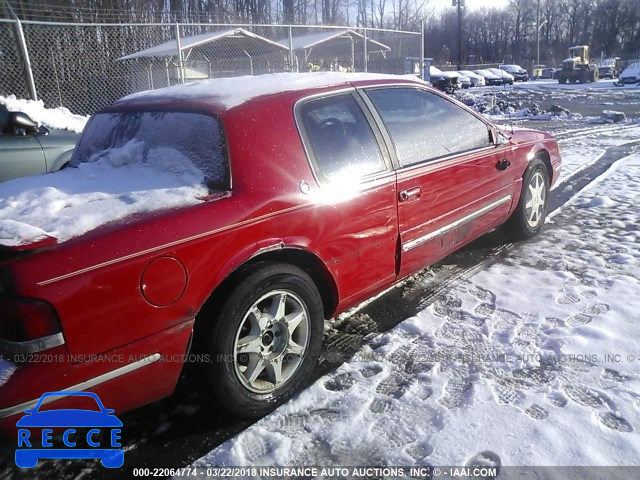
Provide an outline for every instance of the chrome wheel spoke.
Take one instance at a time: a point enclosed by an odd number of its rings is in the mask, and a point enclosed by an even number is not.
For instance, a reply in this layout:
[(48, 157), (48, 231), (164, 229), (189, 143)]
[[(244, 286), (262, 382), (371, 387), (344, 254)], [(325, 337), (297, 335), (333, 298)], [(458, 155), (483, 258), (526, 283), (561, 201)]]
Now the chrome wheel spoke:
[(285, 315), (286, 301), (287, 297), (286, 293), (279, 293), (273, 297), (272, 304), (269, 313), (274, 321), (277, 321), (283, 319)]
[(300, 356), (302, 355), (304, 351), (304, 347), (303, 347), (292, 340), (291, 339), (286, 349), (286, 353)]
[(252, 385), (257, 379), (267, 365), (267, 363), (265, 359), (258, 355), (251, 355), (250, 358), (249, 363), (245, 372), (244, 371), (244, 375), (248, 383)]
[(273, 360), (267, 367), (268, 372), (275, 387), (277, 387), (283, 381), (282, 366), (282, 361), (278, 358)]
[(307, 320), (304, 311), (297, 311), (290, 314), (285, 317), (285, 322), (287, 326), (290, 335), (293, 335), (293, 333), (303, 320)]
[(236, 349), (237, 353), (259, 353), (261, 349), (261, 339), (259, 336), (251, 335), (242, 338), (238, 340)]
[[(267, 326), (267, 320), (264, 314), (260, 311), (256, 305), (255, 305), (248, 311), (254, 319), (249, 321), (251, 321), (252, 325), (256, 327), (258, 331), (264, 330)], [(252, 330), (253, 332), (253, 327)]]

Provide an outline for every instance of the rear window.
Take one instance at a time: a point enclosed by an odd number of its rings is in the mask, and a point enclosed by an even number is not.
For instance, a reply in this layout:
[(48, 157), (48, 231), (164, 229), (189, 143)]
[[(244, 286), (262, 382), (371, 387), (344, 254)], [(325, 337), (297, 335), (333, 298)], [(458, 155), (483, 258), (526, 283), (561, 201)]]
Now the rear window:
[[(192, 112), (108, 112), (94, 115), (86, 127), (72, 157), (71, 165), (95, 161), (116, 148), (136, 152), (135, 158), (129, 158), (125, 161), (153, 162), (159, 156), (153, 154), (161, 151), (164, 161), (173, 154), (177, 161), (189, 160), (203, 173), (207, 186), (213, 189), (227, 190), (230, 186), (230, 173), (224, 138), (219, 120), (210, 115)], [(137, 148), (127, 148), (133, 145)]]

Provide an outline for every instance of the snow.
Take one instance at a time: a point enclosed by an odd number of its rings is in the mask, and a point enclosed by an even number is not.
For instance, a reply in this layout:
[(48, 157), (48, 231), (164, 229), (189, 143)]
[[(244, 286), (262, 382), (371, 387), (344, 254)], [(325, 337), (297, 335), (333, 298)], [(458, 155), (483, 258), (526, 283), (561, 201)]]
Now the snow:
[(240, 105), (256, 97), (287, 91), (293, 91), (341, 84), (356, 81), (361, 81), (381, 79), (386, 80), (398, 80), (406, 77), (382, 74), (361, 73), (315, 72), (313, 73), (283, 73), (203, 80), (159, 89), (135, 93), (124, 98), (123, 101), (138, 99), (148, 100), (170, 96), (174, 98), (194, 98), (210, 96), (216, 97), (223, 106), (230, 108)]
[[(640, 233), (637, 216), (640, 193), (640, 153), (622, 159), (553, 215), (546, 230), (532, 241), (515, 245), (505, 257), (440, 294), (430, 306), (389, 331), (374, 338), (337, 370), (323, 377), (292, 400), (195, 462), (194, 465), (270, 465), (291, 466), (314, 465), (508, 465), (586, 466), (639, 465), (640, 442), (640, 386), (637, 313), (640, 309)], [(638, 138), (637, 126), (625, 130), (599, 131), (563, 142), (563, 154), (581, 144), (593, 147), (569, 157), (567, 176), (599, 157), (607, 146)]]
[(5, 105), (9, 111), (20, 112), (26, 113), (31, 119), (40, 125), (55, 129), (67, 130), (78, 133), (81, 133), (89, 117), (71, 113), (66, 107), (46, 108), (43, 101), (37, 101), (21, 99), (17, 99), (13, 94), (7, 97), (0, 96), (0, 104)]
[(145, 158), (142, 143), (134, 139), (119, 148), (107, 150), (95, 155), (86, 163), (81, 163), (75, 168), (68, 168), (52, 174), (21, 178), (0, 184), (0, 245), (13, 246), (28, 244), (52, 236), (62, 242), (87, 232), (99, 226), (122, 219), (132, 214), (195, 204), (210, 192), (204, 184), (204, 175), (191, 161), (178, 151), (166, 147), (149, 149)]

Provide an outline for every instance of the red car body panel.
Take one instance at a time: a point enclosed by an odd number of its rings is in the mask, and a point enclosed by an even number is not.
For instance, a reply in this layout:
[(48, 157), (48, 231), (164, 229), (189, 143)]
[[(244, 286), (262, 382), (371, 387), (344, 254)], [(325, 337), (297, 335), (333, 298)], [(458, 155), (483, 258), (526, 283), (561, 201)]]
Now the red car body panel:
[[(52, 305), (60, 320), (65, 344), (35, 355), (61, 355), (62, 361), (44, 362), (24, 360), (0, 390), (0, 421), (9, 428), (23, 412), (15, 407), (39, 398), (43, 392), (72, 388), (143, 359), (162, 357), (138, 369), (86, 387), (98, 393), (106, 407), (121, 412), (171, 394), (182, 368), (183, 355), (188, 351), (195, 317), (214, 290), (240, 266), (270, 252), (290, 249), (314, 259), (334, 301), (324, 306), (328, 317), (339, 313), (416, 272), (505, 221), (518, 202), (523, 175), (529, 160), (543, 150), (551, 166), (552, 183), (559, 177), (560, 158), (556, 143), (549, 135), (536, 131), (516, 130), (504, 144), (410, 168), (387, 171), (347, 191), (319, 184), (309, 163), (293, 113), (295, 102), (311, 95), (367, 85), (404, 84), (427, 89), (420, 83), (401, 79), (358, 82), (262, 96), (226, 110), (215, 98), (150, 100), (136, 99), (115, 105), (112, 110), (171, 109), (204, 111), (218, 116), (224, 127), (231, 171), (231, 193), (214, 194), (198, 205), (132, 217), (100, 228), (62, 244), (43, 246), (26, 255), (9, 258), (2, 265), (2, 290), (6, 295), (41, 299)], [(420, 188), (420, 195), (401, 202), (399, 192)], [(123, 361), (109, 362), (94, 357), (99, 354), (124, 355)], [(496, 169), (497, 161), (508, 159), (514, 166), (503, 172)], [(65, 397), (55, 403), (64, 407)]]

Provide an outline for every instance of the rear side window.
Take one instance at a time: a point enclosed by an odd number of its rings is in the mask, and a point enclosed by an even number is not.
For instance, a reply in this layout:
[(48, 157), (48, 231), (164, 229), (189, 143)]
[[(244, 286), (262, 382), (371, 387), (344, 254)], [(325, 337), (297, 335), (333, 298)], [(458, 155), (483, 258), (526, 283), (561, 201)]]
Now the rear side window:
[(298, 116), (303, 125), (313, 162), (320, 175), (328, 180), (339, 177), (343, 179), (350, 177), (358, 178), (373, 173), (383, 171), (386, 167), (376, 139), (367, 119), (356, 101), (351, 94), (342, 94), (305, 102), (298, 110)]
[(173, 155), (176, 161), (184, 161), (185, 157), (191, 162), (204, 174), (205, 182), (210, 188), (225, 190), (230, 188), (230, 173), (223, 132), (219, 120), (211, 115), (191, 112), (108, 112), (94, 115), (88, 124), (75, 150), (71, 161), (72, 165), (95, 161), (104, 155), (117, 149), (123, 152), (135, 152), (135, 158), (127, 158), (122, 154), (122, 161), (132, 161), (149, 162), (159, 159), (169, 164)]
[(371, 89), (366, 92), (380, 115), (394, 143), (399, 162), (405, 166), (483, 147), (489, 146), (489, 131), (487, 125), (470, 113), (451, 102), (433, 93), (413, 88), (385, 88), (383, 89)]

